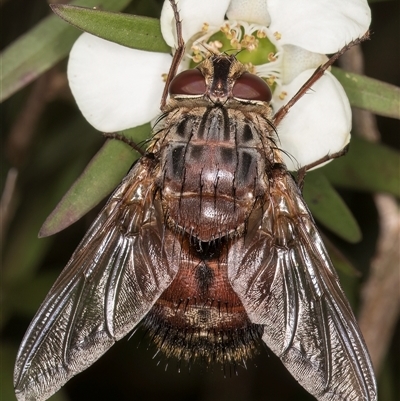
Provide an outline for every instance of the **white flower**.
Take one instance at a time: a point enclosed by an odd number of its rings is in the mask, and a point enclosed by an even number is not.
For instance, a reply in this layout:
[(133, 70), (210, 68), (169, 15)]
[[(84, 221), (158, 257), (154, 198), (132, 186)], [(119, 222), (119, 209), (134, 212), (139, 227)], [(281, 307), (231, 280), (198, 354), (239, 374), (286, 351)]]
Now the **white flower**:
[[(276, 49), (269, 63), (251, 65), (253, 71), (275, 85), (272, 106), (275, 112), (292, 97), (318, 66), (327, 59), (325, 55), (334, 53), (351, 41), (363, 35), (368, 29), (370, 22), (370, 10), (365, 0), (179, 0), (178, 5), (183, 26), (183, 36), (187, 46), (187, 54), (181, 68), (187, 68), (191, 58), (201, 57), (201, 47), (198, 43), (208, 39), (222, 28), (233, 46), (241, 47), (246, 34), (257, 43), (256, 32), (260, 33), (260, 38), (266, 36)], [(146, 123), (157, 116), (164, 85), (163, 74), (167, 74), (172, 60), (172, 55), (130, 49), (84, 33), (76, 42), (71, 52), (68, 68), (68, 78), (74, 96), (85, 118), (98, 130), (106, 132), (120, 131)], [(295, 170), (328, 154), (341, 150), (350, 141), (351, 115), (349, 103), (342, 87), (328, 71), (291, 110), (278, 127), (280, 147), (292, 157), (284, 156), (289, 170)], [(175, 23), (171, 7), (168, 0), (164, 3), (161, 19), (161, 27), (164, 38), (173, 50), (176, 46)], [(248, 49), (254, 44), (247, 44)]]

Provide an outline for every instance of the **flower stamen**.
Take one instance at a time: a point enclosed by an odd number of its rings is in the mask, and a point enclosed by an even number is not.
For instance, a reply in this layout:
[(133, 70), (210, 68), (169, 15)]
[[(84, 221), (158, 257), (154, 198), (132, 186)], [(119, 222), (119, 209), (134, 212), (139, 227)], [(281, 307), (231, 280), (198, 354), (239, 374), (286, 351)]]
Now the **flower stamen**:
[(277, 60), (276, 54), (272, 52), (271, 51), (268, 55), (268, 60), (271, 62), (273, 62)]
[(252, 35), (245, 34), (244, 37), (240, 43), (242, 47), (247, 49), (250, 51), (251, 51), (255, 50), (258, 46), (259, 42), (255, 37), (256, 36)]
[(223, 46), (223, 45), (220, 41), (216, 40), (214, 41), (208, 42), (207, 46), (212, 52), (216, 53), (220, 53), (220, 51), (219, 51)]
[(256, 74), (256, 68), (250, 61), (249, 63), (245, 63), (244, 66), (247, 71), (253, 74)]
[(256, 34), (257, 38), (262, 39), (267, 37), (267, 34), (264, 29), (259, 29)]
[(241, 50), (242, 48), (242, 47), (237, 38), (232, 38), (234, 39), (231, 39), (230, 43), (233, 48), (237, 50)]
[(267, 84), (271, 87), (275, 84), (276, 80), (276, 76), (272, 75), (270, 75), (270, 76), (266, 78), (266, 80)]
[(274, 35), (264, 26), (253, 24), (243, 21), (225, 21), (222, 26), (216, 27), (204, 24), (202, 32), (198, 35), (194, 41), (188, 58), (191, 59), (191, 67), (203, 61), (207, 56), (207, 48), (211, 53), (218, 54), (222, 51), (233, 51), (237, 52), (236, 57), (244, 64), (247, 71), (254, 73), (261, 77), (274, 89), (274, 86), (281, 84), (281, 79), (282, 49), (276, 42), (282, 36), (276, 31)]
[(284, 98), (289, 94), (285, 91), (283, 91), (279, 94), (279, 98), (282, 100), (286, 99)]
[(280, 40), (282, 36), (281, 33), (277, 32), (274, 32), (273, 35), (274, 36), (276, 40)]

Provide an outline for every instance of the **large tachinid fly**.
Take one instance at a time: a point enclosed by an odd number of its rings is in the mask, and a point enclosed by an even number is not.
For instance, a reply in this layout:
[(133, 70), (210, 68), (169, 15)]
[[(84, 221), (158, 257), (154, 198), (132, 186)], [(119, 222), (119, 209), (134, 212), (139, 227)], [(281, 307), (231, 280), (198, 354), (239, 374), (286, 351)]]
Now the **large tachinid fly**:
[[(127, 335), (141, 322), (146, 325), (158, 347), (168, 355), (189, 361), (200, 359), (208, 362), (235, 363), (250, 357), (260, 338), (276, 354), (299, 383), (319, 400), (377, 400), (376, 384), (369, 356), (355, 318), (339, 284), (337, 275), (297, 184), (284, 165), (275, 127), (291, 105), (273, 117), (270, 108), (271, 91), (262, 79), (249, 73), (233, 56), (213, 54), (196, 68), (176, 75), (173, 67), (169, 79), (169, 100), (163, 103), (163, 114), (156, 125), (150, 146), (124, 179), (93, 224), (45, 299), (24, 337), (17, 359), (14, 380), (18, 400), (45, 400), (58, 390), (66, 381), (92, 364), (117, 341)], [(312, 79), (317, 80), (326, 66)]]

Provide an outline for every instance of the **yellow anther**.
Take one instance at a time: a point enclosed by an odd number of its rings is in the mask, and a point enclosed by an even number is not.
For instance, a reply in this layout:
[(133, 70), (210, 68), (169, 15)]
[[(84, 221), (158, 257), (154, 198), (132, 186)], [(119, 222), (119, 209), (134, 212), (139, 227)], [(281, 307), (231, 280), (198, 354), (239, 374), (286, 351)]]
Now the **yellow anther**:
[(267, 83), (269, 86), (273, 86), (275, 82), (276, 78), (274, 75), (271, 75), (269, 76), (265, 79)]
[(203, 56), (199, 53), (194, 55), (193, 55), (192, 59), (195, 63), (199, 63), (203, 60)]
[(220, 41), (216, 40), (215, 41), (211, 41), (207, 43), (207, 48), (213, 52), (214, 53), (219, 53), (219, 48), (220, 50), (223, 46), (223, 45)]
[(278, 60), (277, 59), (276, 55), (272, 52), (268, 54), (268, 60), (271, 62)]
[(235, 32), (234, 30), (230, 30), (230, 31), (225, 33), (226, 38), (229, 40), (230, 40), (236, 37)]
[(230, 25), (228, 23), (224, 24), (223, 26), (221, 26), (220, 30), (225, 34), (229, 33), (231, 30)]
[(284, 100), (287, 95), (288, 95), (287, 92), (283, 91), (282, 91), (279, 96), (280, 99), (283, 100)]
[(209, 28), (209, 24), (206, 22), (205, 22), (202, 27), (202, 31), (205, 32), (207, 32)]
[(245, 63), (244, 66), (246, 70), (247, 71), (251, 73), (255, 74), (256, 70), (255, 66), (250, 62), (249, 63)]
[(281, 33), (277, 32), (274, 32), (273, 35), (274, 36), (276, 40), (280, 40), (282, 36)]
[(250, 43), (247, 47), (247, 48), (250, 52), (256, 50), (258, 46), (259, 43), (257, 39), (254, 43)]
[(233, 48), (239, 50), (241, 50), (242, 47), (237, 38), (232, 38), (234, 39), (231, 39), (230, 43), (232, 47)]
[(266, 37), (267, 36), (265, 31), (261, 30), (258, 30), (256, 33), (257, 38), (261, 39)]
[(244, 36), (244, 40), (248, 41), (249, 44), (250, 42), (250, 44), (255, 42), (256, 41), (256, 37), (255, 39), (254, 35), (250, 35), (247, 34)]

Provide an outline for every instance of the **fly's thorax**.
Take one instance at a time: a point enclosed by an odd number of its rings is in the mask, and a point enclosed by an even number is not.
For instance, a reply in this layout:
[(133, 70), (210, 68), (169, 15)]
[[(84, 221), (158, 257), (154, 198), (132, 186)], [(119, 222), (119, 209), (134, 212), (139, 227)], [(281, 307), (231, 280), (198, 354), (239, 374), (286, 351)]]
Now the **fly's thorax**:
[(265, 173), (274, 162), (274, 145), (270, 138), (268, 119), (257, 113), (246, 113), (238, 109), (210, 106), (175, 110), (162, 131), (157, 134), (158, 140), (160, 168), (156, 182), (160, 190), (165, 215), (168, 219), (169, 225), (192, 235), (201, 241), (208, 241), (224, 236), (240, 236), (245, 230), (249, 216), (259, 205), (260, 201), (268, 191), (269, 182)]

